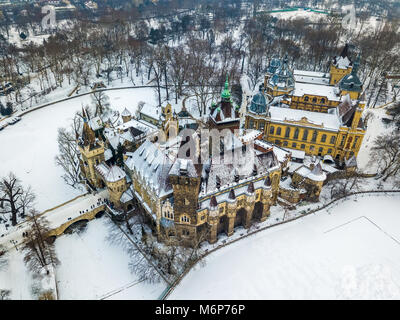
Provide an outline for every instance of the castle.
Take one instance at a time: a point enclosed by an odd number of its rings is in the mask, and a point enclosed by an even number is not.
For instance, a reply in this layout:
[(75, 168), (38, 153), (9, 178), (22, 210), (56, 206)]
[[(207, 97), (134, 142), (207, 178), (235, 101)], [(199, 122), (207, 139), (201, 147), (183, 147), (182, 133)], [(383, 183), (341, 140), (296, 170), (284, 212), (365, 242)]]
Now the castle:
[[(317, 201), (328, 174), (338, 170), (327, 163), (344, 161), (349, 168), (356, 166), (356, 158), (365, 130), (361, 118), (364, 103), (360, 99), (362, 86), (357, 76), (358, 61), (352, 63), (348, 57), (347, 46), (340, 56), (333, 58), (330, 75), (313, 72), (290, 70), (287, 59), (271, 60), (265, 78), (264, 86), (253, 97), (241, 119), (238, 108), (232, 101), (227, 78), (219, 103), (211, 105), (208, 122), (196, 123), (195, 130), (186, 130), (181, 124), (191, 117), (185, 108), (177, 114), (170, 105), (160, 108), (142, 105), (134, 118), (126, 108), (121, 115), (123, 123), (114, 127), (100, 118), (89, 119), (83, 110), (84, 120), (82, 134), (78, 138), (81, 172), (89, 188), (108, 188), (111, 205), (115, 209), (130, 212), (139, 206), (143, 208), (145, 217), (160, 240), (164, 237), (176, 237), (189, 244), (204, 240), (214, 243), (221, 232), (230, 237), (238, 225), (248, 229), (254, 221), (264, 221), (270, 216), (270, 207), (277, 204), (288, 205), (304, 200)], [(212, 129), (211, 134), (203, 138), (203, 129)], [(186, 124), (186, 128), (194, 126)]]
[(287, 55), (283, 60), (274, 59), (270, 61), (263, 85), (258, 94), (254, 95), (245, 115), (245, 128), (258, 130), (262, 133), (265, 140), (291, 150), (298, 155), (306, 154), (324, 157), (333, 161), (341, 162), (357, 156), (366, 130), (362, 118), (365, 103), (362, 98), (362, 84), (357, 74), (359, 63), (359, 57), (353, 63), (349, 57), (349, 52), (347, 44), (341, 54), (332, 60), (329, 73), (294, 70), (289, 68)]

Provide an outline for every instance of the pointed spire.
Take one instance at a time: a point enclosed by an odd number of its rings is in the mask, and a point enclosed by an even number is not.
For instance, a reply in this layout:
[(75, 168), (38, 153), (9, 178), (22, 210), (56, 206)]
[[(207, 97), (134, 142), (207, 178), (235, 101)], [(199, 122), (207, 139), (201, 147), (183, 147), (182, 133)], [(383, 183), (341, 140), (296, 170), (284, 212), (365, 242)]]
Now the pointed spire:
[(347, 42), (346, 44), (342, 51), (341, 56), (343, 58), (347, 57), (348, 56), (349, 46)]
[(255, 191), (254, 187), (254, 183), (252, 182), (250, 182), (248, 186), (247, 191), (249, 193), (254, 193), (254, 189)]
[(218, 204), (217, 203), (216, 197), (214, 196), (212, 196), (210, 202), (210, 207), (211, 209), (215, 209), (216, 208)]
[(226, 101), (229, 101), (231, 96), (229, 89), (229, 87), (228, 74), (226, 77), (225, 85), (224, 89), (221, 94), (221, 98)]
[(235, 200), (236, 198), (236, 196), (233, 187), (230, 191), (228, 198), (231, 200)]
[(82, 113), (83, 121), (86, 123), (88, 120), (87, 113), (84, 107), (82, 105)]

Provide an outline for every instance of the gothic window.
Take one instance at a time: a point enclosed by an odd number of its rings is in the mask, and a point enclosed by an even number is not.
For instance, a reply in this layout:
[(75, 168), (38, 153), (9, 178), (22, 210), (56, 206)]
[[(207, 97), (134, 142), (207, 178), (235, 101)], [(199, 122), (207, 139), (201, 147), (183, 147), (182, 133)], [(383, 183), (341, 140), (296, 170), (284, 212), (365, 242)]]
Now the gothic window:
[(189, 223), (190, 221), (189, 217), (186, 216), (186, 215), (182, 215), (184, 216), (181, 216), (181, 222)]
[(279, 126), (277, 129), (276, 135), (281, 135), (281, 129)]
[(306, 141), (307, 141), (308, 135), (308, 130), (306, 130), (308, 129), (304, 130), (303, 136), (303, 140)]
[(290, 129), (291, 128), (287, 127), (285, 133), (285, 137), (288, 138), (289, 138), (290, 134)]
[(316, 142), (318, 133), (316, 130), (313, 132), (312, 141), (312, 142)]
[(297, 139), (298, 139), (299, 133), (299, 129), (297, 128), (295, 130), (294, 137), (292, 138)]
[(326, 142), (326, 138), (327, 138), (326, 134), (323, 134), (321, 138), (321, 142), (325, 143)]
[(270, 134), (273, 135), (274, 133), (274, 126), (271, 126), (270, 129)]

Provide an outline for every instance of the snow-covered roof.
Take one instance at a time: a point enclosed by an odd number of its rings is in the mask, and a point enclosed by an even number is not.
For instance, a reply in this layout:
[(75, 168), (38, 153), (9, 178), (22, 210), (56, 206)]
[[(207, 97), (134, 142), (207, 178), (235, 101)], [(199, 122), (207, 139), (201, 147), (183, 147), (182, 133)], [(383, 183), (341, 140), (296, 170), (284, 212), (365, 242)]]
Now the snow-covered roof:
[(106, 177), (106, 181), (109, 182), (116, 182), (120, 180), (125, 178), (126, 176), (125, 172), (119, 167), (115, 165), (111, 167)]
[(123, 193), (120, 199), (121, 203), (126, 203), (132, 200), (133, 198), (133, 194), (132, 189), (129, 189)]
[(191, 177), (197, 177), (197, 172), (193, 163), (193, 161), (189, 159), (185, 159), (177, 158), (173, 165), (172, 166), (170, 171), (169, 172), (170, 175), (175, 175), (179, 176), (181, 175)]
[(300, 159), (304, 159), (305, 157), (305, 151), (293, 149), (287, 148), (283, 148), (288, 151), (292, 154), (292, 158)]
[(138, 175), (140, 182), (146, 185), (146, 187), (150, 188), (155, 191), (155, 194), (160, 197), (173, 191), (168, 178), (168, 174), (171, 168), (174, 159), (171, 159), (165, 151), (160, 149), (153, 143), (149, 141), (145, 141), (135, 152), (128, 155), (128, 159), (124, 162), (127, 168)]
[(132, 116), (131, 115), (131, 113), (130, 112), (126, 107), (121, 114), (121, 116), (126, 117)]
[(336, 59), (336, 61), (335, 66), (340, 69), (348, 69), (350, 67), (352, 63), (351, 62), (347, 56), (343, 57), (342, 56), (338, 56)]
[(324, 128), (337, 131), (340, 127), (341, 123), (336, 113), (331, 114), (327, 113), (323, 113), (307, 111), (303, 110), (271, 106), (270, 108), (271, 118), (272, 122), (298, 121), (307, 120), (310, 124), (310, 126), (315, 125), (319, 126), (323, 125)]
[(296, 173), (303, 177), (307, 178), (314, 181), (325, 181), (326, 179), (326, 175), (323, 171), (320, 163), (319, 162), (313, 167), (315, 168), (311, 169), (305, 166), (304, 165), (298, 168), (295, 172)]
[(140, 112), (142, 114), (152, 118), (158, 121), (161, 115), (161, 109), (160, 107), (145, 103), (141, 109)]
[(331, 101), (340, 101), (340, 91), (337, 87), (333, 86), (310, 83), (308, 83), (296, 82), (294, 91), (292, 93), (293, 96), (302, 97), (305, 95), (315, 95), (319, 96), (326, 97)]
[(95, 117), (89, 120), (89, 125), (91, 128), (91, 129), (95, 131), (101, 129), (103, 126), (103, 122), (99, 116), (98, 116), (96, 117)]
[(105, 161), (107, 161), (112, 158), (112, 153), (111, 149), (106, 149), (104, 153)]

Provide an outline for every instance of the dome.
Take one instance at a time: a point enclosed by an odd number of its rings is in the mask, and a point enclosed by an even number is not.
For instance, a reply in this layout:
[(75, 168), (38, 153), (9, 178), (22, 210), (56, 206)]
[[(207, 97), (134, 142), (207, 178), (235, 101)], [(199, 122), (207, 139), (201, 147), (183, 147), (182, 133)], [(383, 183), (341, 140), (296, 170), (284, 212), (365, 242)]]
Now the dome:
[(276, 69), (275, 74), (269, 79), (268, 84), (270, 86), (275, 87), (275, 86), (279, 88), (288, 89), (294, 88), (294, 83), (295, 83), (293, 74), (288, 65), (288, 59), (286, 55), (282, 63)]
[(260, 92), (253, 96), (250, 106), (250, 111), (257, 113), (266, 113), (267, 109), (267, 101), (264, 95)]
[(276, 70), (281, 66), (281, 61), (277, 58), (272, 58), (267, 69), (267, 72), (271, 74), (275, 74)]

